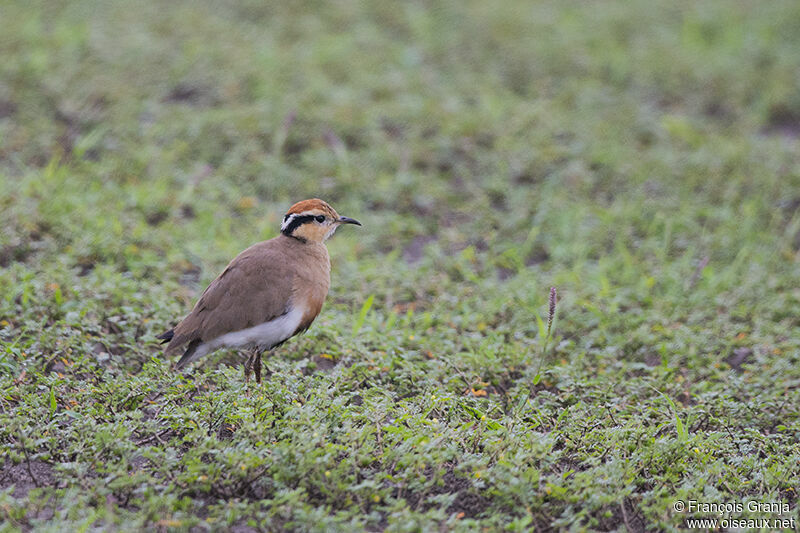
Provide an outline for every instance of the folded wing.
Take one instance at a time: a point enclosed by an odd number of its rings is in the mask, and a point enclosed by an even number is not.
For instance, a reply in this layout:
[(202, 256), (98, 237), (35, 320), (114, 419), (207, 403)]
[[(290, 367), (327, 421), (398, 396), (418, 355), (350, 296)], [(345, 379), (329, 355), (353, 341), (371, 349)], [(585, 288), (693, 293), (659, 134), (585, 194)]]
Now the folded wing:
[(188, 343), (187, 352), (200, 343), (207, 342), (227, 333), (243, 330), (274, 319), (288, 312), (287, 303), (291, 300), (294, 271), (281, 259), (274, 239), (253, 245), (238, 255), (206, 289), (188, 316), (174, 328), (159, 337), (169, 342), (165, 353), (172, 354)]

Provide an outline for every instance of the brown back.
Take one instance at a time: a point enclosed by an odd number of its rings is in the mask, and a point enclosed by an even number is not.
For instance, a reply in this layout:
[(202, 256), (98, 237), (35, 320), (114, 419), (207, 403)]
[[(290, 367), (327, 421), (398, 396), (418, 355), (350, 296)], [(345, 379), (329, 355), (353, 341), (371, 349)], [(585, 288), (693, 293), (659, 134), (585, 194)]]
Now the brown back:
[(287, 312), (289, 303), (294, 299), (298, 304), (315, 308), (312, 316), (309, 308), (300, 330), (306, 329), (311, 323), (321, 307), (329, 287), (330, 265), (326, 247), (320, 243), (305, 243), (293, 238), (281, 235), (270, 240), (258, 243), (241, 252), (209, 286), (204, 292), (189, 315), (174, 328), (174, 336), (167, 347), (166, 353), (172, 353), (188, 342), (196, 340), (207, 342), (223, 334), (248, 328), (273, 319)]

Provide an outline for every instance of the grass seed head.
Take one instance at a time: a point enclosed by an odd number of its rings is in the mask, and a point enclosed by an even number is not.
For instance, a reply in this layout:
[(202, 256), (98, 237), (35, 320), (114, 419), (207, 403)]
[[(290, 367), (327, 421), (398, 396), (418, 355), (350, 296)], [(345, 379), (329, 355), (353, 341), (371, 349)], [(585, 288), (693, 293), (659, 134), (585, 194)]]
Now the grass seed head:
[(555, 287), (550, 287), (549, 304), (548, 327), (548, 332), (550, 331), (555, 314), (557, 301), (557, 291)]

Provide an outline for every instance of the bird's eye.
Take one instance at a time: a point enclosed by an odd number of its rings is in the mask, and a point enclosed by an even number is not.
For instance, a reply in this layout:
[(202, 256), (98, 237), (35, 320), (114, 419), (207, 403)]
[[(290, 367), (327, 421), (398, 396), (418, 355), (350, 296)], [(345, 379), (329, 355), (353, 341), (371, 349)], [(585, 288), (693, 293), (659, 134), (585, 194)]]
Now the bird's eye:
[(288, 220), (290, 216), (290, 214), (286, 214), (283, 219), (284, 222)]
[(317, 215), (315, 218), (318, 223), (321, 223), (325, 221), (325, 216), (321, 215)]

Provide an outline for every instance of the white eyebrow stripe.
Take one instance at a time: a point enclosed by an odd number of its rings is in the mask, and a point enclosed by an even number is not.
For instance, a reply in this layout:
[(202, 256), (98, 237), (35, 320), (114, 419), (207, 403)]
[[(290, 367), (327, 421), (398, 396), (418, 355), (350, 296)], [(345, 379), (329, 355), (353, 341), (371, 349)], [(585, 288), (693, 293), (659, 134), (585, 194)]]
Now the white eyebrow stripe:
[(285, 217), (281, 225), (281, 231), (285, 230), (291, 223), (297, 215), (298, 214), (292, 214), (286, 217)]
[(323, 213), (316, 210), (312, 210), (310, 211), (306, 211), (299, 213), (293, 213), (284, 218), (284, 220), (281, 225), (281, 231), (285, 230), (292, 222), (296, 217), (311, 216), (317, 216)]

